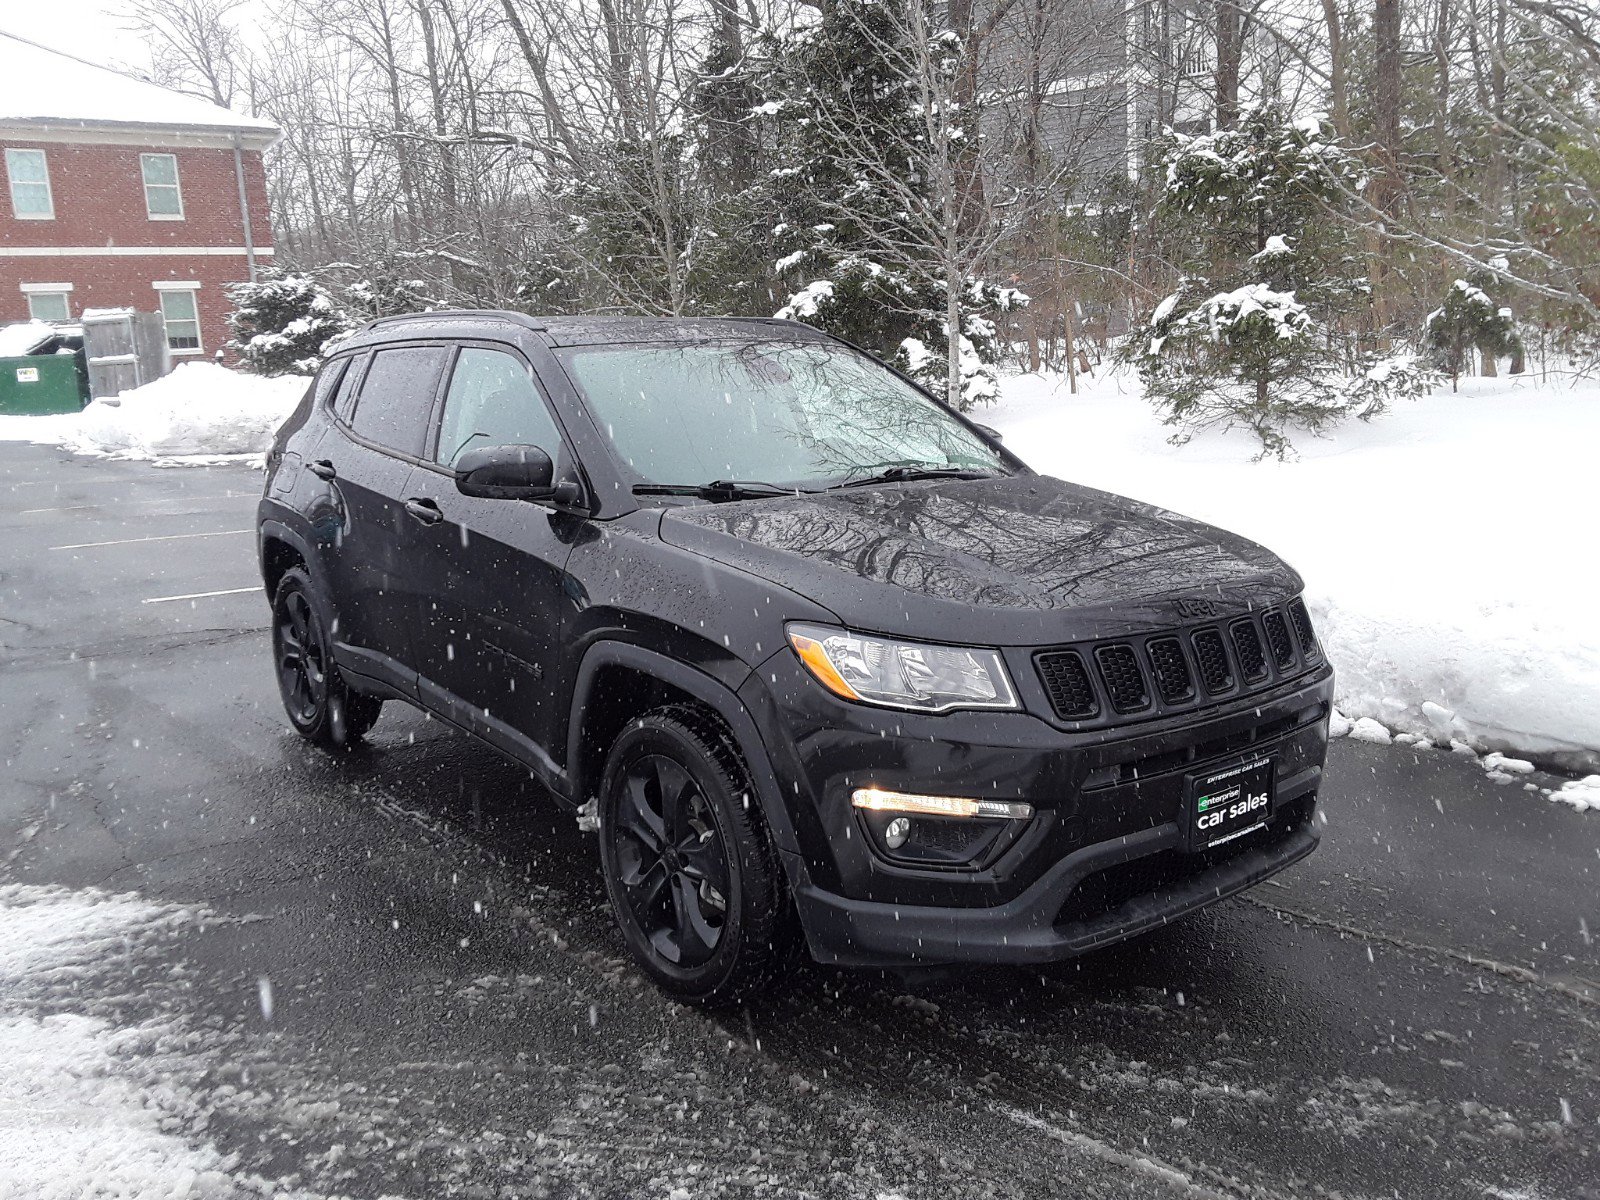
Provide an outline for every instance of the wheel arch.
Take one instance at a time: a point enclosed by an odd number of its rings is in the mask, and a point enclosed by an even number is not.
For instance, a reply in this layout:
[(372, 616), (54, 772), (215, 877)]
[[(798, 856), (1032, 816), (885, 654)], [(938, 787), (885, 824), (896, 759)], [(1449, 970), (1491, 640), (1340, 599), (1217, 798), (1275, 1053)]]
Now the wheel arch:
[(315, 559), (308, 543), (285, 523), (275, 520), (266, 520), (260, 525), (258, 533), (260, 564), (264, 586), (269, 602), (273, 599), (279, 583), (286, 572), (296, 566), (301, 567), (323, 595), (324, 602), (329, 599), (311, 566)]
[(779, 850), (798, 852), (792, 820), (782, 800), (778, 780), (754, 719), (734, 691), (715, 678), (648, 648), (624, 642), (602, 641), (590, 647), (579, 668), (569, 720), (566, 764), (574, 802), (584, 803), (597, 789), (609, 748), (628, 721), (652, 709), (675, 702), (696, 704), (719, 719), (732, 737), (748, 770), (768, 828)]

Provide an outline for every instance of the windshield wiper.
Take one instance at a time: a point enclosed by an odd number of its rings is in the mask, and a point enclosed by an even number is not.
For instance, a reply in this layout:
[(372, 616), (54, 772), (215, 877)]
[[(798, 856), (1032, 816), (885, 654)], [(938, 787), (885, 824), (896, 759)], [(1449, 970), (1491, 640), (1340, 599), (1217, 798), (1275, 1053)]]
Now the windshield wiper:
[(974, 479), (992, 477), (997, 472), (981, 467), (940, 467), (910, 464), (895, 464), (872, 474), (830, 485), (829, 490), (916, 480), (947, 478)]
[(759, 498), (796, 496), (802, 494), (804, 489), (780, 486), (760, 481), (736, 480), (715, 480), (704, 484), (636, 484), (631, 489), (635, 495), (656, 495), (691, 496), (712, 501), (727, 501)]

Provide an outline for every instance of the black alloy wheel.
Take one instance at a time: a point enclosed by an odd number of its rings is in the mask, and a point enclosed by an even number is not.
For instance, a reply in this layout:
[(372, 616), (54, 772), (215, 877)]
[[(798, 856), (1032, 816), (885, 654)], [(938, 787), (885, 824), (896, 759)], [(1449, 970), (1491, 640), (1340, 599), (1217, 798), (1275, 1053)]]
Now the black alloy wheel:
[(627, 769), (616, 811), (618, 873), (633, 918), (657, 954), (678, 967), (696, 967), (711, 959), (724, 933), (730, 874), (726, 849), (705, 795), (683, 766), (662, 754), (648, 754), (633, 760)]
[(734, 1005), (790, 967), (797, 940), (783, 871), (765, 829), (746, 768), (726, 728), (706, 710), (674, 704), (633, 720), (617, 739), (607, 759), (599, 799), (602, 870), (619, 927), (637, 962), (663, 989), (681, 998), (709, 1005)]
[(280, 688), (286, 711), (298, 728), (315, 722), (320, 711), (325, 706), (328, 684), (328, 654), (308, 599), (304, 591), (294, 590), (286, 595), (274, 618), (274, 645)]
[(285, 711), (296, 731), (309, 740), (328, 747), (345, 747), (360, 739), (377, 720), (383, 700), (358, 693), (347, 687), (333, 659), (331, 644), (309, 578), (302, 568), (292, 568), (280, 580), (273, 601), (272, 643), (277, 679)]

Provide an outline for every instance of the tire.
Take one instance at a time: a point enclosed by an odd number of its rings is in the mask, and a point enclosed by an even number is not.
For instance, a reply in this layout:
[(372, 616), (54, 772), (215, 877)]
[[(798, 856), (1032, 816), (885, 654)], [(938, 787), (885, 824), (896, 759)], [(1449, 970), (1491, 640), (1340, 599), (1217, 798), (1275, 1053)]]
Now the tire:
[(630, 723), (615, 741), (605, 765), (598, 807), (603, 875), (616, 919), (635, 959), (662, 989), (680, 999), (712, 1007), (733, 1006), (791, 970), (797, 943), (786, 882), (761, 818), (747, 772), (730, 736), (715, 718), (695, 707), (674, 705), (656, 710)]
[(273, 599), (272, 639), (275, 673), (286, 713), (295, 730), (310, 742), (328, 748), (345, 748), (362, 739), (379, 717), (383, 700), (358, 693), (348, 687), (335, 665), (326, 621), (307, 573), (299, 567), (288, 570), (280, 580)]

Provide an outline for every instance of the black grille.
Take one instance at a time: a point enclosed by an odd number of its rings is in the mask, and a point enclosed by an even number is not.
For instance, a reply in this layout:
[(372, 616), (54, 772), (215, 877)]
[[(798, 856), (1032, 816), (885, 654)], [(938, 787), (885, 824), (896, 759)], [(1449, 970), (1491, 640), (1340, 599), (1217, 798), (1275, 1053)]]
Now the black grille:
[(1133, 648), (1125, 644), (1114, 644), (1100, 647), (1095, 653), (1112, 707), (1122, 713), (1133, 712), (1149, 707), (1150, 697)]
[(1248, 621), (1239, 621), (1232, 626), (1231, 631), (1240, 668), (1245, 678), (1254, 680), (1262, 677), (1266, 672), (1266, 655), (1259, 636), (1253, 623)]
[(1062, 721), (1112, 723), (1117, 716), (1155, 715), (1222, 700), (1285, 682), (1322, 663), (1326, 655), (1318, 648), (1304, 602), (1297, 598), (1251, 615), (1162, 632), (1132, 635), (1129, 640), (1077, 644), (1036, 651), (1035, 666), (1055, 716)]
[(1296, 657), (1294, 645), (1291, 639), (1286, 619), (1281, 611), (1272, 611), (1264, 615), (1263, 622), (1274, 661), (1280, 670), (1292, 665)]
[(1226, 691), (1232, 687), (1233, 678), (1222, 637), (1217, 629), (1207, 628), (1196, 632), (1193, 639), (1193, 646), (1202, 682), (1207, 691), (1214, 694)]
[(1038, 670), (1051, 704), (1058, 716), (1064, 719), (1076, 719), (1092, 716), (1099, 710), (1086, 666), (1078, 653), (1071, 650), (1041, 654), (1037, 658)]
[(1309, 614), (1303, 600), (1296, 599), (1289, 605), (1288, 612), (1301, 648), (1302, 654), (1307, 661), (1313, 661), (1320, 656)]
[(1150, 640), (1147, 644), (1147, 650), (1154, 673), (1157, 692), (1164, 703), (1173, 704), (1184, 702), (1194, 697), (1194, 689), (1188, 665), (1184, 656), (1181, 645), (1176, 637), (1165, 637)]

